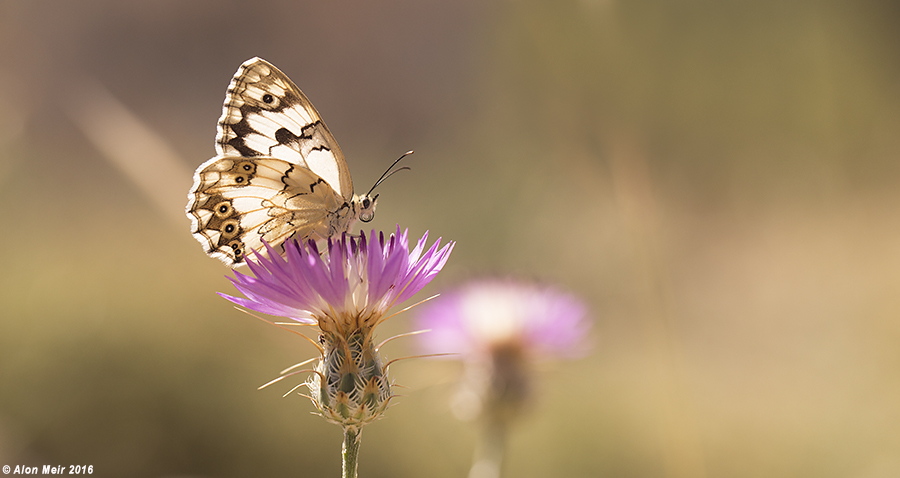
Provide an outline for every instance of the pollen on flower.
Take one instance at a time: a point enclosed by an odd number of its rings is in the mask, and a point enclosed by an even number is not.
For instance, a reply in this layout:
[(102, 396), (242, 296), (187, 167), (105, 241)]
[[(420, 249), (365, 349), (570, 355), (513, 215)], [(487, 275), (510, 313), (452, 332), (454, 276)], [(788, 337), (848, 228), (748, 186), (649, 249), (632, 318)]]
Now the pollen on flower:
[(346, 235), (335, 241), (329, 240), (325, 251), (321, 255), (314, 242), (303, 244), (293, 241), (286, 243), (283, 257), (267, 246), (267, 253), (247, 262), (252, 275), (236, 272), (231, 281), (244, 297), (221, 296), (237, 304), (256, 311), (289, 318), (303, 324), (317, 326), (321, 332), (318, 345), (322, 355), (307, 384), (313, 402), (325, 418), (355, 433), (364, 425), (381, 417), (391, 398), (391, 386), (374, 341), (374, 329), (385, 320), (388, 309), (409, 299), (431, 281), (444, 266), (454, 246), (453, 241), (440, 248), (440, 239), (426, 249), (427, 232), (410, 251), (406, 232), (398, 229), (387, 238), (374, 231), (357, 239)]

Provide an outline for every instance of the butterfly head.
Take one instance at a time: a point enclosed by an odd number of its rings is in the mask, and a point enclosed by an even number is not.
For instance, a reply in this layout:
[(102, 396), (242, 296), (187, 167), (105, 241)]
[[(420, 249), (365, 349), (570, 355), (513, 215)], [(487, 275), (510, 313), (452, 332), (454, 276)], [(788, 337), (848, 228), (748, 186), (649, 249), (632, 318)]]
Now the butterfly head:
[(373, 219), (378, 196), (378, 194), (371, 196), (367, 194), (356, 198), (356, 202), (358, 206), (358, 217), (363, 222), (369, 222)]
[(377, 201), (378, 194), (372, 194), (377, 187), (386, 179), (395, 173), (404, 170), (409, 170), (409, 167), (394, 168), (398, 162), (408, 155), (412, 154), (414, 151), (409, 151), (397, 159), (391, 165), (382, 175), (369, 191), (364, 195), (354, 197), (354, 201), (356, 208), (358, 218), (363, 222), (370, 222), (374, 217), (374, 213)]

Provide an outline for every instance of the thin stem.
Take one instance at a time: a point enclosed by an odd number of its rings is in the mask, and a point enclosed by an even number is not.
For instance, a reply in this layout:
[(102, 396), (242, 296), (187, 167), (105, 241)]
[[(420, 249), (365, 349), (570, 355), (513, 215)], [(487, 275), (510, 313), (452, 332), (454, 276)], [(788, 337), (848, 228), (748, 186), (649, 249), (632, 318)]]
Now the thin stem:
[(480, 444), (476, 450), (472, 466), (467, 478), (500, 478), (502, 472), (506, 442), (506, 427), (504, 423), (493, 422), (485, 424), (482, 439)]
[(361, 430), (355, 432), (349, 429), (344, 429), (344, 439), (342, 447), (343, 469), (342, 478), (357, 478), (357, 463), (359, 448), (361, 440)]

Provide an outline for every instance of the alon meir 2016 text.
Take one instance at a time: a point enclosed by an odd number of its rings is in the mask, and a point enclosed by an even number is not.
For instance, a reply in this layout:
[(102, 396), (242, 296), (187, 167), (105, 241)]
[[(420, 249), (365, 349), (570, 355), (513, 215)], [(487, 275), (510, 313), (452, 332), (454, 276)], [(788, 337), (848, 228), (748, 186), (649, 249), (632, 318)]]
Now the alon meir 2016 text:
[(4, 474), (36, 475), (38, 474), (49, 475), (60, 475), (67, 474), (72, 475), (89, 474), (93, 474), (93, 465), (43, 465), (42, 467), (34, 466), (30, 466), (16, 465), (12, 470), (7, 466), (3, 467)]

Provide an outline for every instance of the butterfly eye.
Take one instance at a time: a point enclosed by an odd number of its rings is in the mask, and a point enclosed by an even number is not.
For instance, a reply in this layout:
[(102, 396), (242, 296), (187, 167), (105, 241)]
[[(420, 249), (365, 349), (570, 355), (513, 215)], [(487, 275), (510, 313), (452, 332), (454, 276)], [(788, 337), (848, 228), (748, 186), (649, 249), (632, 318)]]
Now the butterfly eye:
[(228, 245), (232, 250), (236, 258), (240, 258), (243, 254), (243, 243), (239, 240), (233, 240)]
[(363, 209), (367, 209), (370, 207), (371, 203), (370, 199), (368, 198), (364, 198), (362, 202)]
[(246, 173), (253, 174), (255, 171), (255, 164), (249, 161), (245, 161), (243, 162), (238, 162), (232, 171), (238, 173)]
[(224, 218), (230, 216), (233, 210), (231, 205), (229, 201), (223, 201), (215, 206), (215, 213), (217, 217)]
[(374, 216), (374, 210), (368, 206), (372, 204), (367, 202), (366, 204), (364, 200), (364, 207), (361, 212), (359, 218), (361, 221), (367, 223), (373, 220)]
[(234, 237), (239, 231), (239, 224), (237, 220), (233, 219), (222, 222), (221, 230), (222, 236), (228, 239)]

